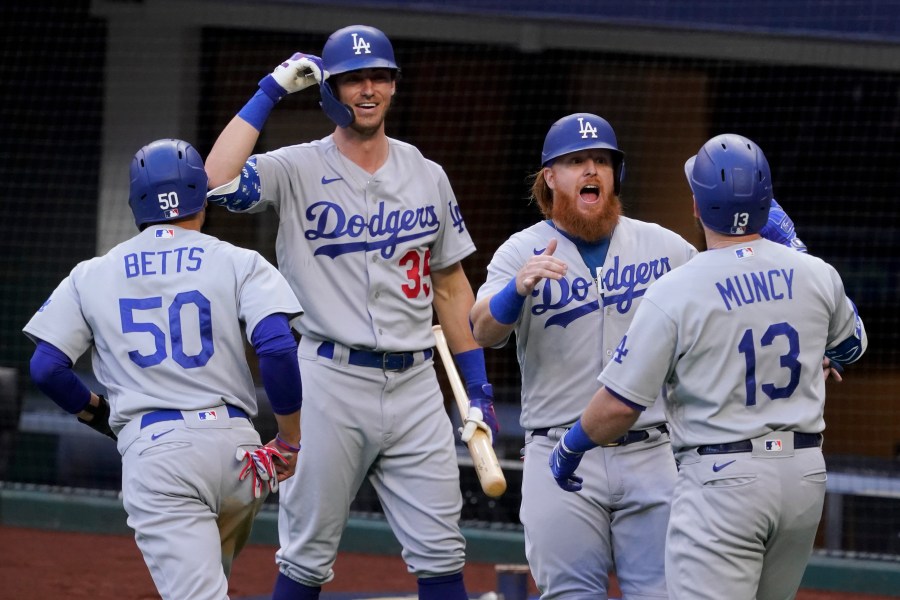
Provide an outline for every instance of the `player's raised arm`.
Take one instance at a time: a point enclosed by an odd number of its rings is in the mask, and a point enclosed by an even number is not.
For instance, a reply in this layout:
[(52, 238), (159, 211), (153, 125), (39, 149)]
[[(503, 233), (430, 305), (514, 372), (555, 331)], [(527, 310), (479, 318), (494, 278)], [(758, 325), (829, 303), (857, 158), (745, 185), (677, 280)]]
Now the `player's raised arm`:
[(279, 65), (259, 82), (259, 89), (225, 128), (217, 139), (205, 163), (210, 190), (230, 183), (239, 176), (246, 161), (250, 156), (257, 141), (261, 130), (271, 111), (284, 96), (307, 88), (317, 83), (321, 83), (327, 75), (318, 56), (296, 53)]
[(472, 324), (475, 340), (481, 345), (487, 347), (496, 345), (506, 339), (512, 332), (518, 319), (526, 298), (542, 279), (560, 280), (567, 272), (567, 266), (565, 262), (553, 256), (559, 242), (554, 238), (549, 241), (545, 250), (527, 261), (518, 272), (500, 292), (480, 300), (473, 306), (469, 316)]

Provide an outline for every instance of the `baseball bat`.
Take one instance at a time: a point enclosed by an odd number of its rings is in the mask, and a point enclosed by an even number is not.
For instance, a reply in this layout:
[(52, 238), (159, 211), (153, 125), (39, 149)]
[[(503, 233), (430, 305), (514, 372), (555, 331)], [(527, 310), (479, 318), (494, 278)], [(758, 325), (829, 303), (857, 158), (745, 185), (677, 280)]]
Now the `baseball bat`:
[[(506, 481), (487, 432), (477, 428), (467, 445), (480, 483), (485, 494), (494, 498), (501, 496), (506, 490)], [(433, 330), (437, 349), (441, 356), (462, 422), (465, 423), (468, 414), (469, 398), (459, 374), (447, 342), (440, 325), (434, 325)]]

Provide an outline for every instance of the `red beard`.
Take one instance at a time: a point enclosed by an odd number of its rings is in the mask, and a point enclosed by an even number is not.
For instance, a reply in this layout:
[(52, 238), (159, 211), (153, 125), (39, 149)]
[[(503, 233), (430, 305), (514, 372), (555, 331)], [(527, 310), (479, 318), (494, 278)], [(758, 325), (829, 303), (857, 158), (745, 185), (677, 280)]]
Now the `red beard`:
[(621, 215), (621, 203), (617, 196), (612, 196), (596, 205), (591, 206), (589, 212), (580, 211), (577, 207), (575, 198), (554, 194), (553, 210), (552, 219), (560, 228), (571, 235), (589, 242), (595, 242), (610, 236)]

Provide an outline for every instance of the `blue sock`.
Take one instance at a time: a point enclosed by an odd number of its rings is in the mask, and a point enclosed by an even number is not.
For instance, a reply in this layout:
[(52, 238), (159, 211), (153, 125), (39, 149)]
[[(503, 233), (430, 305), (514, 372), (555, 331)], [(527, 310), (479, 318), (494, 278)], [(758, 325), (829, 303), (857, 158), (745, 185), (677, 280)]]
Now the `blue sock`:
[(421, 578), (417, 579), (419, 595), (419, 600), (468, 600), (468, 595), (464, 586), (462, 572), (451, 575), (425, 578)]
[(313, 587), (302, 584), (294, 580), (279, 572), (272, 595), (272, 600), (318, 600), (321, 590), (320, 586)]

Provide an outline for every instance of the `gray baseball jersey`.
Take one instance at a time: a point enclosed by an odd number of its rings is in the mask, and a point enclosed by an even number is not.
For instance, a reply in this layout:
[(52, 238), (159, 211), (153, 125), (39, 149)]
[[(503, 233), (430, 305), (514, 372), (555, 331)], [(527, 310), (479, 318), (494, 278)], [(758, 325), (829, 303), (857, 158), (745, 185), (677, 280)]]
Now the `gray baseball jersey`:
[(631, 328), (600, 377), (601, 383), (639, 405), (654, 406), (660, 386), (667, 383), (666, 411), (675, 450), (750, 439), (784, 428), (810, 433), (824, 431), (824, 384), (821, 363), (825, 350), (851, 336), (858, 324), (854, 309), (845, 296), (842, 282), (834, 268), (817, 258), (763, 239), (741, 246), (705, 252), (658, 288), (650, 288)]
[(554, 483), (547, 465), (551, 449), (567, 427), (576, 421), (599, 386), (596, 377), (610, 359), (648, 289), (697, 254), (695, 248), (678, 235), (659, 226), (623, 217), (614, 231), (601, 272), (591, 274), (576, 245), (547, 222), (541, 222), (512, 236), (497, 250), (489, 266), (487, 282), (478, 290), (478, 299), (489, 297), (504, 287), (529, 258), (543, 251), (552, 237), (559, 241), (554, 255), (569, 266), (563, 280), (541, 280), (525, 304), (515, 328), (521, 376), (521, 425), (528, 431), (550, 428), (546, 435), (528, 435), (526, 441), (520, 517), (525, 527), (527, 559), (543, 597), (606, 597), (609, 572), (615, 568), (625, 597), (665, 597), (663, 565), (664, 538), (676, 468), (667, 437), (652, 427), (663, 423), (663, 410), (646, 411), (636, 428), (651, 428), (647, 441), (586, 453), (580, 468), (584, 471), (585, 486), (580, 494), (565, 493)]
[[(598, 387), (596, 378), (609, 361), (649, 286), (673, 269), (683, 264), (696, 254), (696, 249), (678, 235), (655, 224), (622, 217), (615, 230), (600, 274), (590, 273), (575, 244), (544, 220), (510, 237), (496, 252), (488, 267), (488, 278), (478, 291), (479, 300), (499, 292), (531, 257), (542, 252), (551, 238), (559, 240), (555, 256), (569, 265), (566, 277), (558, 281), (542, 280), (527, 299), (515, 328), (518, 358), (521, 368), (521, 426), (527, 430), (548, 427), (570, 426), (577, 420)], [(659, 424), (664, 421), (663, 410), (643, 414), (636, 427), (643, 428)]]
[[(251, 210), (273, 206), (280, 218), (276, 249), (279, 266), (307, 311), (299, 328), (303, 335), (299, 351), (304, 388), (303, 451), (297, 474), (280, 488), (278, 567), (290, 578), (314, 586), (329, 582), (350, 504), (366, 477), (376, 490), (411, 571), (421, 575), (457, 572), (463, 568), (465, 543), (458, 524), (462, 504), (452, 422), (448, 419), (429, 350), (434, 344), (431, 270), (453, 265), (475, 250), (445, 172), (410, 144), (389, 138), (388, 161), (372, 175), (342, 155), (330, 136), (318, 141), (282, 148), (256, 157), (262, 198)], [(413, 353), (415, 366), (403, 371), (382, 370), (382, 364), (361, 366), (350, 361), (351, 349)]]
[(330, 136), (318, 141), (282, 148), (256, 157), (262, 188), (262, 199), (250, 211), (259, 211), (271, 204), (281, 219), (276, 243), (277, 263), (308, 312), (299, 327), (301, 333), (320, 340), (333, 340), (350, 347), (394, 351), (419, 350), (433, 346), (431, 270), (447, 267), (470, 255), (475, 249), (448, 180), (440, 165), (424, 158), (414, 146), (388, 137), (390, 148), (388, 161), (373, 175), (342, 156)]
[(599, 379), (610, 390), (635, 403), (647, 406), (655, 404), (660, 384), (667, 383), (666, 410), (680, 466), (668, 529), (666, 567), (671, 598), (789, 598), (797, 592), (815, 536), (825, 497), (825, 462), (814, 435), (823, 430), (825, 384), (821, 364), (824, 351), (857, 334), (865, 349), (865, 333), (835, 269), (817, 258), (760, 238), (748, 244), (707, 251), (650, 288), (629, 330)]
[[(123, 501), (137, 542), (163, 598), (225, 598), (232, 559), (248, 539), (253, 519), (265, 497), (255, 498), (250, 481), (238, 481), (242, 464), (234, 458), (238, 448), (254, 449), (260, 445), (260, 437), (247, 418), (235, 418), (235, 409), (253, 417), (257, 412), (256, 390), (246, 361), (241, 322), (248, 337), (262, 318), (275, 313), (298, 314), (303, 310), (283, 277), (256, 252), (239, 248), (201, 233), (169, 224), (152, 226), (103, 255), (77, 264), (23, 329), (28, 336), (54, 344), (74, 362), (91, 346), (96, 379), (106, 388), (111, 411), (110, 425), (118, 435), (118, 448), (123, 457)], [(150, 423), (143, 418), (163, 409), (181, 411), (182, 417)]]

